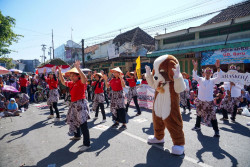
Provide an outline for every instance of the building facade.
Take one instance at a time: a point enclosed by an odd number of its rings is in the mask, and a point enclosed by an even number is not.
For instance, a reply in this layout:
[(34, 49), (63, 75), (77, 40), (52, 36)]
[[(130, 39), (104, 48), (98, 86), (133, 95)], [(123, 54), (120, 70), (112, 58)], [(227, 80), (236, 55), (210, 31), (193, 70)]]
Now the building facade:
[(39, 60), (38, 59), (30, 60), (26, 60), (20, 59), (19, 62), (25, 65), (25, 67), (23, 71), (26, 72), (30, 72), (34, 73), (36, 69), (37, 66), (41, 64)]

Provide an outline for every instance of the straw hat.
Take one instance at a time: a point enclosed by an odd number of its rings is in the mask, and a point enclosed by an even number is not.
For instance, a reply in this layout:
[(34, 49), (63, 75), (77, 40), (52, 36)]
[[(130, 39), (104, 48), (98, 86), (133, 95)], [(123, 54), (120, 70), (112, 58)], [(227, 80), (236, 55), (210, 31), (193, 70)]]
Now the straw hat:
[(71, 69), (64, 74), (66, 75), (70, 75), (70, 73), (74, 73), (79, 74), (78, 70), (74, 67), (74, 68)]
[(122, 73), (121, 69), (118, 67), (114, 68), (109, 71), (112, 73), (117, 72)]
[(104, 76), (100, 73), (98, 73), (94, 74), (100, 76), (98, 77), (102, 77)]

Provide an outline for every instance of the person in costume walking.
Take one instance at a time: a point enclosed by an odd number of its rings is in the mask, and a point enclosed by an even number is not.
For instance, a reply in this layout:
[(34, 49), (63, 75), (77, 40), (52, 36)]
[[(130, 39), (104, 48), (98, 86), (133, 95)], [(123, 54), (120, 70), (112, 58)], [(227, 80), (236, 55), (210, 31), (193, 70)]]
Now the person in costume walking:
[(92, 86), (94, 87), (94, 95), (92, 109), (96, 112), (95, 115), (95, 119), (99, 118), (98, 117), (99, 109), (99, 107), (101, 108), (101, 112), (103, 117), (103, 121), (101, 122), (106, 122), (106, 117), (104, 107), (104, 98), (105, 100), (104, 93), (104, 88), (103, 75), (100, 73), (96, 73), (94, 74), (93, 74), (92, 78), (94, 77), (96, 81), (92, 82)]
[[(56, 119), (55, 117), (54, 121), (59, 121), (60, 119), (59, 111), (58, 108), (57, 104), (59, 100), (58, 83), (58, 79), (56, 78), (55, 71), (55, 67), (53, 67), (52, 70), (53, 71), (48, 74), (48, 77), (43, 77), (45, 78), (45, 82), (49, 85), (49, 97), (47, 101), (47, 103), (50, 109), (50, 116), (49, 114), (48, 119), (54, 118), (54, 114), (53, 107), (56, 113)], [(46, 72), (46, 69), (44, 69), (44, 76)]]
[(137, 116), (141, 115), (141, 111), (139, 106), (137, 97), (136, 82), (137, 84), (136, 73), (134, 72), (127, 72), (126, 74), (129, 78), (126, 79), (126, 80), (129, 84), (128, 98), (127, 99), (126, 112), (128, 112), (128, 108), (132, 99), (134, 100), (135, 105), (137, 109), (137, 113), (136, 116)]
[(119, 126), (119, 122), (120, 123), (124, 124), (118, 129), (123, 130), (127, 129), (126, 124), (126, 115), (124, 99), (123, 91), (123, 87), (125, 87), (125, 81), (124, 83), (122, 72), (119, 67), (117, 67), (113, 69), (112, 68), (111, 72), (114, 76), (108, 83), (107, 81), (107, 77), (105, 74), (104, 77), (105, 83), (108, 89), (110, 86), (112, 90), (110, 94), (111, 94), (111, 104), (110, 109), (112, 113), (113, 117), (113, 119), (115, 122), (112, 126), (112, 128), (116, 128)]
[(74, 65), (76, 67), (72, 69), (65, 73), (65, 75), (70, 75), (70, 80), (72, 81), (65, 81), (61, 71), (61, 68), (59, 68), (59, 76), (61, 83), (69, 88), (70, 93), (71, 97), (71, 101), (67, 115), (66, 121), (69, 126), (69, 133), (74, 133), (74, 137), (73, 137), (69, 140), (80, 140), (81, 136), (80, 132), (82, 132), (83, 136), (83, 146), (78, 150), (81, 151), (85, 151), (90, 148), (90, 138), (89, 131), (87, 123), (87, 120), (90, 118), (89, 115), (88, 101), (86, 99), (85, 94), (87, 87), (87, 79), (83, 72), (81, 71), (80, 66), (80, 61), (76, 61)]
[(203, 118), (203, 120), (207, 126), (211, 122), (213, 129), (215, 133), (214, 137), (218, 137), (220, 136), (218, 127), (218, 123), (216, 117), (216, 113), (215, 111), (216, 109), (213, 103), (213, 90), (215, 83), (219, 80), (221, 75), (220, 70), (220, 61), (216, 60), (215, 66), (216, 66), (218, 73), (218, 77), (214, 78), (211, 78), (212, 74), (213, 74), (212, 71), (213, 70), (208, 67), (205, 69), (204, 73), (205, 77), (198, 77), (197, 74), (197, 68), (198, 64), (197, 61), (192, 60), (194, 68), (193, 73), (193, 78), (198, 82), (199, 86), (198, 97), (196, 101), (197, 113), (196, 123), (194, 128), (191, 129), (194, 130), (200, 130), (201, 118)]

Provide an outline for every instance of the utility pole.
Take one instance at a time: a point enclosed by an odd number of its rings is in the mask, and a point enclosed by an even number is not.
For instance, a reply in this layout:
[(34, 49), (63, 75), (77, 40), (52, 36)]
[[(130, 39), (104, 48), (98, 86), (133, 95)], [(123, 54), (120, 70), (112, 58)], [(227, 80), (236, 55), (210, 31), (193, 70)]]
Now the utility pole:
[(50, 55), (50, 61), (51, 59), (51, 53), (52, 55), (51, 51), (52, 47), (48, 48), (51, 50), (48, 52), (48, 55)]
[(45, 64), (45, 59), (46, 59), (45, 55), (46, 45), (44, 44), (40, 45), (42, 46), (43, 56), (44, 62)]
[(84, 53), (84, 39), (82, 39), (81, 43), (82, 41), (82, 68), (86, 67), (85, 66)]
[(54, 58), (54, 46), (53, 33), (53, 28), (52, 30), (52, 43), (53, 55), (53, 60)]

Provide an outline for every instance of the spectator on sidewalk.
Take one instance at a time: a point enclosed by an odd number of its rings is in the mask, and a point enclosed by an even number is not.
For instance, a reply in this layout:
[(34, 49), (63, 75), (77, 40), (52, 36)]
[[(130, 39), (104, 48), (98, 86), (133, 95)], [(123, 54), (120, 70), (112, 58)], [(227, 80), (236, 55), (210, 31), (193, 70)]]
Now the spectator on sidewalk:
[(5, 111), (5, 116), (19, 116), (18, 105), (13, 97), (12, 99), (11, 97), (9, 104), (7, 106), (7, 111)]

